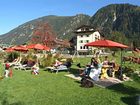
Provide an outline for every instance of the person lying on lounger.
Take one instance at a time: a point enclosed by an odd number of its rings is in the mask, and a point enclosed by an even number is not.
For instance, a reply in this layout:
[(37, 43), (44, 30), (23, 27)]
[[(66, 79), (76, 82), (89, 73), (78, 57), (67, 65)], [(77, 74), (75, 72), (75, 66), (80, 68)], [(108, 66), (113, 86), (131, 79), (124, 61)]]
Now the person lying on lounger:
[(55, 61), (54, 67), (56, 67), (56, 68), (61, 65), (62, 65), (62, 61), (61, 63), (57, 58)]

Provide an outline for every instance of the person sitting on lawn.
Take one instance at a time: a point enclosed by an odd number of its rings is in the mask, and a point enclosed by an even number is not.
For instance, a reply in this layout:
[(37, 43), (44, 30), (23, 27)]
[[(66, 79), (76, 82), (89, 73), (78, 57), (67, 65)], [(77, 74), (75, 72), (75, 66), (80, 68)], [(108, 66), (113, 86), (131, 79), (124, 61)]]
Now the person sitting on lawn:
[(108, 56), (105, 56), (104, 61), (103, 60), (102, 65), (108, 65), (109, 63)]
[(89, 76), (92, 80), (97, 81), (99, 80), (101, 72), (101, 67), (99, 63), (97, 63), (99, 62), (95, 63), (93, 68), (91, 68)]
[(39, 74), (39, 68), (37, 64), (35, 64), (32, 68), (32, 74), (37, 75)]
[(95, 81), (98, 81), (101, 73), (101, 66), (98, 66), (101, 64), (98, 63), (96, 58), (92, 58), (91, 61), (91, 65), (87, 65), (83, 73), (80, 74), (80, 75), (85, 77), (85, 76), (90, 78), (91, 79)]
[(91, 65), (86, 65), (86, 67), (82, 73), (81, 72), (80, 76), (89, 76), (91, 68)]
[(9, 77), (9, 73), (10, 65), (6, 60), (5, 66), (5, 70), (4, 75), (6, 78)]
[(91, 69), (97, 69), (98, 71), (99, 64), (96, 58), (91, 58), (91, 60), (90, 64), (87, 65), (84, 71), (85, 72), (83, 72), (79, 75), (83, 76), (84, 75), (89, 76), (89, 75), (91, 71)]
[(105, 56), (105, 58), (103, 62), (102, 63), (102, 68), (101, 79), (108, 79), (108, 77), (113, 77), (113, 69), (115, 66), (115, 61), (114, 60), (110, 61), (108, 60), (108, 56)]
[(91, 67), (94, 67), (98, 65), (98, 63), (97, 59), (93, 57), (92, 59), (91, 57), (91, 62), (90, 63)]

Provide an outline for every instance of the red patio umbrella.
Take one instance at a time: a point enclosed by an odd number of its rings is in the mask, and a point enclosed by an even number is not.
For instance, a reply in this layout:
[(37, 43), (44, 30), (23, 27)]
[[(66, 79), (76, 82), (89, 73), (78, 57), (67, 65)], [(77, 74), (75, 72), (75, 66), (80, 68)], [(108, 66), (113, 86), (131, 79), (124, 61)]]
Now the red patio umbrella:
[(7, 47), (5, 51), (8, 52), (13, 52), (15, 50), (11, 47), (8, 48)]
[(104, 40), (100, 40), (92, 42), (85, 44), (85, 46), (89, 46), (98, 47), (102, 47), (115, 48), (121, 48), (121, 77), (122, 75), (122, 49), (124, 48), (128, 48), (128, 46), (120, 43), (109, 40), (102, 39)]
[(25, 46), (29, 49), (34, 49), (41, 50), (45, 50), (49, 51), (50, 49), (50, 48), (44, 45), (40, 44), (32, 44)]
[(13, 49), (17, 51), (28, 51), (28, 47), (27, 49), (25, 46), (19, 45), (21, 46), (15, 46)]
[(46, 46), (44, 46), (44, 50), (49, 51), (52, 49)]
[(33, 49), (42, 50), (44, 49), (44, 46), (40, 44), (32, 44), (25, 46), (29, 49)]
[(105, 40), (100, 40), (92, 42), (85, 44), (85, 46), (89, 46), (100, 47), (109, 47), (109, 48), (113, 47), (116, 48), (114, 47), (119, 48), (127, 48), (129, 47), (120, 43), (109, 40), (107, 40), (103, 39)]

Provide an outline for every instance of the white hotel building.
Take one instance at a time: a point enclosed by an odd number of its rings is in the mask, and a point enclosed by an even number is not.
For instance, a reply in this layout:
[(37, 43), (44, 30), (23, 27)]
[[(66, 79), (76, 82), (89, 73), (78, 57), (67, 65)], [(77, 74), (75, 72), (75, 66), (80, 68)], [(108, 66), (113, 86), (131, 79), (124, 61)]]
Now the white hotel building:
[(93, 50), (96, 48), (93, 47), (83, 46), (87, 43), (92, 42), (100, 39), (101, 38), (100, 33), (93, 28), (94, 27), (84, 25), (80, 27), (75, 30), (75, 32), (77, 36), (77, 42), (76, 49), (79, 53), (82, 52), (88, 52), (89, 50)]

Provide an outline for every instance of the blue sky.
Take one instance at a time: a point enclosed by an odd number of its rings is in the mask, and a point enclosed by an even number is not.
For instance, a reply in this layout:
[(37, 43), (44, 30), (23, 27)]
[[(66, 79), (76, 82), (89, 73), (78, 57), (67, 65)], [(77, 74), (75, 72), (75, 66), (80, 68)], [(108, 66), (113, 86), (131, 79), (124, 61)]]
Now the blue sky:
[(127, 3), (136, 5), (140, 6), (140, 0), (0, 0), (0, 35), (6, 33), (20, 25), (31, 20), (44, 16), (51, 15), (66, 16), (70, 16), (83, 13), (91, 16), (95, 14), (97, 10), (105, 6), (110, 4), (121, 3)]

